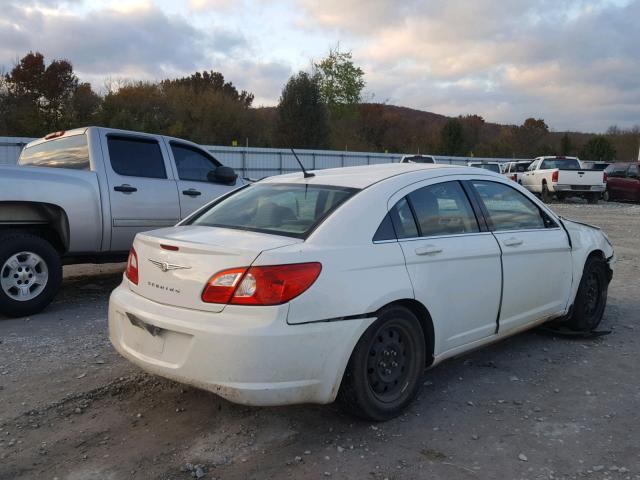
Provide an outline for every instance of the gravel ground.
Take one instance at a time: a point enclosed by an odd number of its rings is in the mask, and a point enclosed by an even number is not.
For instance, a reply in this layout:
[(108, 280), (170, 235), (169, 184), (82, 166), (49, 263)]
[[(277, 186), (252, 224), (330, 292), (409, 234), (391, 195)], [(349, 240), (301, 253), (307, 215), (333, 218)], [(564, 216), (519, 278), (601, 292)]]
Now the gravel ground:
[(553, 204), (553, 208), (562, 215), (601, 226), (610, 236), (619, 258), (602, 327), (612, 334), (587, 340), (562, 338), (537, 329), (447, 362), (425, 373), (422, 394), (405, 415), (382, 425), (353, 420), (334, 406), (303, 406), (276, 408), (249, 408), (231, 404), (214, 395), (147, 375), (117, 356), (107, 340), (106, 310), (109, 292), (119, 283), (123, 265), (66, 267), (62, 293), (44, 313), (24, 319), (0, 319), (0, 479), (156, 479), (356, 478), (391, 479), (551, 478), (640, 479), (640, 248), (640, 205), (610, 204)]

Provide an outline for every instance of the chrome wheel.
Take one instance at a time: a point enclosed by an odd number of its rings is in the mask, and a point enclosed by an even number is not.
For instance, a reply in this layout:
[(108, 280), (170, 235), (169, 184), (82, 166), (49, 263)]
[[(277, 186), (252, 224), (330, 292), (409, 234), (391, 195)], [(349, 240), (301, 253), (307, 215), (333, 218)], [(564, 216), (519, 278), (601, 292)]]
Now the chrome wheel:
[(0, 286), (5, 294), (10, 298), (17, 301), (28, 301), (33, 299), (40, 295), (45, 288), (49, 278), (49, 274), (47, 266), (44, 260), (38, 255), (32, 252), (23, 251), (15, 254), (8, 258), (0, 270)]

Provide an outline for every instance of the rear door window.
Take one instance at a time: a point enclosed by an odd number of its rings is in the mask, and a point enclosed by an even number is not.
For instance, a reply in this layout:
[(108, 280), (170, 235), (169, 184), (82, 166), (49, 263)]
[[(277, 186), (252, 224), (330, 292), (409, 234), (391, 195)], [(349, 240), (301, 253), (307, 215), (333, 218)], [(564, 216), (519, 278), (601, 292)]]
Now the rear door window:
[(420, 236), (431, 236), (461, 234), (478, 232), (479, 228), (471, 206), (460, 184), (456, 180), (423, 187), (413, 192), (408, 195), (409, 201), (417, 219)]
[(86, 135), (80, 134), (46, 141), (37, 145), (25, 148), (21, 154), (18, 163), (21, 166), (30, 166), (73, 169), (80, 170), (90, 170), (90, 164), (88, 147)]
[(113, 170), (118, 174), (124, 176), (166, 179), (167, 177), (165, 165), (161, 149), (158, 141), (151, 139), (146, 139), (124, 136), (108, 135), (107, 140), (110, 160)]
[(171, 141), (171, 148), (180, 180), (195, 181), (199, 181), (204, 182), (208, 181), (207, 175), (221, 164), (196, 148)]
[(639, 174), (639, 166), (637, 165), (630, 165), (628, 170), (627, 173), (627, 177), (630, 178), (638, 178)]

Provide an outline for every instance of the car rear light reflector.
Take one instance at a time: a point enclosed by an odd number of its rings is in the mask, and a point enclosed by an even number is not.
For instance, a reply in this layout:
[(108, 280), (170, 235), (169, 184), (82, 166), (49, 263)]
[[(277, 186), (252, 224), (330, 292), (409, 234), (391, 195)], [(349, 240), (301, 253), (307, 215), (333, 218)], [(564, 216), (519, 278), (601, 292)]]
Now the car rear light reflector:
[(552, 172), (552, 182), (558, 182), (559, 174), (559, 172), (560, 171), (556, 170)]
[(65, 133), (65, 131), (58, 131), (46, 135), (43, 139), (48, 140), (60, 137), (64, 135)]
[(137, 285), (139, 280), (138, 263), (138, 259), (137, 254), (133, 246), (130, 250), (125, 273), (127, 278), (133, 283)]
[(246, 268), (236, 268), (222, 271), (213, 276), (203, 291), (202, 300), (208, 303), (229, 303), (239, 305), (277, 305), (285, 303), (300, 295), (310, 287), (318, 277), (322, 268), (321, 264), (317, 262), (269, 266), (261, 266)]
[(160, 244), (160, 247), (163, 249), (171, 251), (179, 251), (179, 247), (171, 245), (164, 244)]
[(603, 172), (603, 183), (607, 183), (608, 179), (608, 176), (606, 172)]

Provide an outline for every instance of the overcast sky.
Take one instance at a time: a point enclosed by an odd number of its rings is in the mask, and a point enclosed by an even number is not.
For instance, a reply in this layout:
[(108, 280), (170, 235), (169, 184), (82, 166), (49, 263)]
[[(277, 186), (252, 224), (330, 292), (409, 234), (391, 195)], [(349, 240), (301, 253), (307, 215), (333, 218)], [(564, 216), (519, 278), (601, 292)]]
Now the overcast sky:
[(71, 61), (79, 77), (100, 89), (107, 78), (156, 80), (210, 68), (221, 72), (235, 84), (256, 94), (255, 105), (274, 105), (287, 78), (296, 71), (309, 68), (311, 60), (320, 58), (339, 41), (342, 50), (352, 50), (355, 62), (365, 69), (368, 99), (451, 115), (480, 114), (488, 121), (520, 124), (527, 116), (543, 117), (554, 130), (604, 131), (612, 123), (624, 127), (640, 124), (640, 0), (401, 0), (135, 0), (113, 1), (77, 0), (0, 0), (0, 63), (6, 72), (29, 50), (42, 52), (47, 59), (65, 58)]

